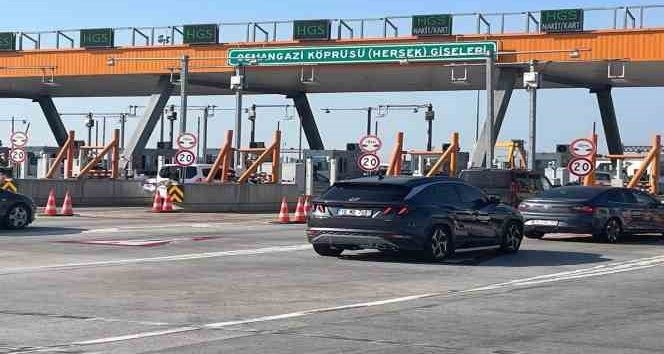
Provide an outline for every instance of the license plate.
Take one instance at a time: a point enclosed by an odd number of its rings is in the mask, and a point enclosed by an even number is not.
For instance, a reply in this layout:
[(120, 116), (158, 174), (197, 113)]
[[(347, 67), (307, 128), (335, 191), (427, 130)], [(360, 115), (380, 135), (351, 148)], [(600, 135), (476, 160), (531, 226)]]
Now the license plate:
[(351, 209), (339, 209), (338, 214), (339, 216), (343, 216), (364, 217), (370, 217), (372, 216), (372, 212), (371, 210)]
[(546, 226), (558, 226), (558, 221), (554, 220), (529, 220), (525, 222), (525, 225), (529, 225)]

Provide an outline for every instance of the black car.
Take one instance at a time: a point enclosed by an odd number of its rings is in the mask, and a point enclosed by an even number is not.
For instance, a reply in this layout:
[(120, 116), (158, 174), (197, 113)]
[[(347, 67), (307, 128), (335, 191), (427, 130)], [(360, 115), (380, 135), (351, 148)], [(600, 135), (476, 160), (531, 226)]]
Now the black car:
[(0, 215), (1, 225), (6, 228), (13, 229), (21, 229), (26, 227), (34, 221), (36, 214), (36, 207), (34, 203), (30, 198), (4, 190), (0, 190)]
[(456, 251), (473, 250), (480, 248), (498, 247), (507, 252), (515, 252), (520, 248), (523, 232), (522, 219), (517, 210), (502, 204), (496, 198), (489, 198), (479, 189), (469, 185), (458, 179), (443, 177), (366, 177), (337, 183), (325, 192), (319, 199), (314, 201), (308, 224), (307, 235), (317, 253), (324, 256), (339, 256), (344, 250), (375, 249), (390, 251), (419, 251), (431, 260), (441, 260)]
[(559, 232), (581, 234), (592, 234), (597, 241), (617, 242), (623, 234), (654, 233), (664, 233), (664, 208), (654, 196), (639, 190), (615, 187), (601, 186), (567, 186), (544, 191), (533, 199), (529, 199), (520, 204), (519, 208), (525, 221), (525, 235), (530, 238), (541, 238), (547, 233)]

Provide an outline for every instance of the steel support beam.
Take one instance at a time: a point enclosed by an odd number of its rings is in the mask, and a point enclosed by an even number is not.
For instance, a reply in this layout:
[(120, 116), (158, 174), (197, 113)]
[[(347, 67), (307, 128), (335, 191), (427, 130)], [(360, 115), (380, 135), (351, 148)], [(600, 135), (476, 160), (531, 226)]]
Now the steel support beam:
[(131, 138), (127, 143), (123, 152), (124, 165), (131, 164), (130, 168), (134, 167), (132, 161), (135, 161), (134, 157), (140, 157), (143, 153), (146, 146), (152, 134), (154, 129), (159, 121), (166, 105), (174, 89), (174, 85), (166, 78), (162, 78), (160, 85), (160, 93), (151, 95), (145, 110), (145, 112)]
[(59, 146), (63, 146), (68, 137), (68, 133), (65, 127), (54, 103), (50, 96), (41, 96), (33, 100), (34, 102), (38, 102), (41, 108), (49, 126), (58, 145)]
[(324, 150), (324, 145), (315, 121), (315, 118), (305, 92), (300, 92), (294, 93), (288, 94), (287, 97), (292, 99), (297, 110), (301, 123), (302, 128), (306, 137), (310, 149), (315, 150)]
[(497, 139), (509, 104), (518, 73), (515, 69), (496, 68), (498, 78), (494, 86), (494, 113), (495, 117), (493, 127), (488, 119), (485, 120), (479, 137), (471, 155), (470, 164), (471, 167), (486, 167), (486, 157), (489, 152), (490, 145), (489, 142), (489, 134), (493, 133), (493, 145)]
[(609, 86), (599, 89), (591, 90), (591, 93), (595, 93), (597, 98), (604, 131), (609, 153), (612, 154), (619, 155), (623, 154), (623, 147), (613, 101), (611, 91), (611, 87)]

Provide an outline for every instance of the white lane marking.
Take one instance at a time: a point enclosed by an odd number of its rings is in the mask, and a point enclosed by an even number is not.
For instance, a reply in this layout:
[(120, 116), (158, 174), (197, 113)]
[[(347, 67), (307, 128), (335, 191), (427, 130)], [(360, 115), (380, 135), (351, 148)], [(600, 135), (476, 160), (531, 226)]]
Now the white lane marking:
[(252, 318), (241, 320), (213, 323), (196, 326), (174, 328), (168, 331), (148, 332), (71, 343), (69, 346), (108, 343), (131, 340), (164, 335), (207, 329), (215, 329), (239, 325), (301, 317), (328, 312), (347, 310), (398, 303), (439, 296), (457, 296), (463, 294), (494, 290), (509, 287), (514, 287), (569, 280), (606, 275), (649, 268), (664, 264), (664, 256), (638, 259), (576, 270), (519, 279), (506, 282), (454, 292), (444, 292), (420, 294), (383, 300), (324, 308), (320, 308), (275, 315)]
[(301, 244), (303, 245), (282, 246), (278, 246), (253, 249), (247, 249), (227, 251), (187, 254), (146, 258), (127, 259), (103, 261), (74, 263), (61, 264), (27, 267), (10, 268), (0, 269), (0, 275), (4, 275), (47, 270), (60, 270), (85, 267), (121, 265), (141, 263), (166, 262), (171, 261), (196, 260), (201, 259), (231, 256), (248, 255), (254, 255), (308, 250), (313, 247), (309, 244)]
[[(129, 231), (151, 230), (158, 229), (168, 229), (181, 227), (184, 228), (209, 228), (233, 225), (245, 225), (246, 223), (252, 221), (235, 221), (233, 222), (205, 223), (185, 223), (167, 224), (145, 225), (136, 226), (116, 227), (84, 230), (81, 233), (87, 234), (92, 233), (113, 233)], [(255, 225), (261, 225), (259, 223)]]

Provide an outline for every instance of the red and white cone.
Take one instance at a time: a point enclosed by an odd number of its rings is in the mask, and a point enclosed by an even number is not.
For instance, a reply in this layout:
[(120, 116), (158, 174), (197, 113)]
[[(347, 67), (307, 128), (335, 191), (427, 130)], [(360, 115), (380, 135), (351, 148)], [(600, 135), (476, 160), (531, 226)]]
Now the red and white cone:
[(156, 191), (155, 194), (153, 202), (153, 204), (151, 212), (154, 213), (160, 213), (162, 210), (162, 200), (160, 196), (159, 191)]
[(293, 222), (298, 223), (304, 223), (306, 222), (306, 218), (304, 210), (303, 198), (302, 197), (298, 197), (298, 199), (296, 209), (294, 216)]
[(44, 214), (48, 216), (57, 216), (56, 198), (54, 189), (51, 189), (49, 193), (47, 204), (44, 210)]
[(170, 198), (170, 196), (166, 195), (161, 211), (162, 212), (172, 212), (174, 211), (173, 204)]
[(73, 208), (72, 201), (70, 194), (67, 190), (66, 192), (63, 204), (62, 206), (60, 215), (63, 216), (73, 216), (74, 214)]
[(280, 223), (285, 224), (290, 223), (290, 219), (287, 201), (287, 199), (285, 196), (282, 200), (280, 211), (277, 222)]
[(310, 198), (309, 196), (305, 196), (304, 211), (306, 217), (309, 217), (310, 214), (312, 209), (312, 206), (310, 202)]

